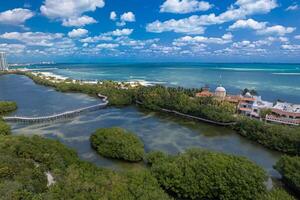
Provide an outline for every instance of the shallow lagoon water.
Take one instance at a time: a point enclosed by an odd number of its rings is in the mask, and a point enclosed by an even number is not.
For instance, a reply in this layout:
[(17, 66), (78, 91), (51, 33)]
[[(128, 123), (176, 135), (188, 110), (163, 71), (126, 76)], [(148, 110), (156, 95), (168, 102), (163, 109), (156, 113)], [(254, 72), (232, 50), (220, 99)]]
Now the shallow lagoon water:
[[(65, 120), (47, 124), (20, 124), (12, 123), (13, 133), (27, 135), (37, 134), (49, 138), (57, 139), (77, 151), (80, 157), (101, 166), (117, 169), (124, 168), (139, 167), (139, 164), (130, 164), (104, 158), (96, 154), (90, 146), (89, 141), (89, 137), (97, 128), (119, 126), (134, 132), (142, 139), (145, 144), (146, 151), (155, 150), (161, 150), (173, 154), (183, 151), (188, 148), (195, 147), (213, 150), (246, 157), (263, 167), (272, 177), (277, 177), (278, 173), (272, 167), (278, 159), (281, 154), (271, 151), (240, 136), (230, 129), (226, 128), (180, 118), (168, 115), (142, 110), (134, 106), (122, 108), (112, 107), (89, 113)], [(10, 75), (6, 76), (0, 76), (0, 100), (13, 100), (17, 102), (19, 106), (18, 112), (11, 114), (26, 115), (28, 113), (40, 116), (46, 113), (51, 113), (52, 107), (55, 111), (63, 111), (97, 103), (100, 100), (81, 94), (70, 94), (56, 92), (53, 89), (42, 86), (36, 85), (29, 79), (23, 76)]]

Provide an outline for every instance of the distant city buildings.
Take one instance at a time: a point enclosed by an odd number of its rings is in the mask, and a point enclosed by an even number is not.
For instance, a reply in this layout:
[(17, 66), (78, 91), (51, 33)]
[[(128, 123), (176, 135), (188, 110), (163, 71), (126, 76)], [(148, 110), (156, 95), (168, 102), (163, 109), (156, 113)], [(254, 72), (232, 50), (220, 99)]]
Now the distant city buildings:
[(0, 71), (3, 71), (8, 70), (8, 67), (6, 59), (6, 54), (4, 52), (0, 52)]
[[(231, 95), (227, 94), (226, 90), (223, 86), (218, 86), (214, 92), (210, 92), (208, 87), (203, 88), (202, 91), (196, 94), (196, 97), (212, 97), (222, 101), (226, 101), (231, 103), (235, 105), (237, 109), (237, 113), (247, 116), (257, 118), (265, 118), (266, 121), (271, 122), (289, 125), (300, 125), (300, 105), (296, 104), (293, 104), (285, 102), (277, 102), (275, 103), (262, 100), (261, 96), (252, 95), (248, 92), (243, 95)], [(263, 117), (262, 115), (262, 110), (267, 111)]]

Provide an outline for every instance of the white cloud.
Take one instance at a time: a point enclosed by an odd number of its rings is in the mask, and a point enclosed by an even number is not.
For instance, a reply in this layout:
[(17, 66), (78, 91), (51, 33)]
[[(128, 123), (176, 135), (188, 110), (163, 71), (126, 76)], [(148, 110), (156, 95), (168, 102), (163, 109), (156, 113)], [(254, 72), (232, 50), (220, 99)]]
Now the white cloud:
[(86, 35), (87, 35), (88, 31), (89, 30), (78, 28), (80, 29), (74, 29), (68, 33), (68, 36), (73, 38), (78, 37), (82, 37)]
[(83, 13), (89, 11), (94, 11), (98, 8), (102, 8), (105, 4), (103, 0), (45, 0), (44, 5), (42, 5), (40, 9), (43, 15), (53, 19), (58, 18), (66, 18), (77, 17), (81, 15)]
[(94, 43), (100, 41), (109, 41), (113, 40), (113, 38), (109, 36), (99, 35), (100, 36), (88, 37), (80, 40), (80, 42), (87, 43)]
[(98, 44), (96, 47), (100, 49), (113, 49), (119, 47), (119, 44), (109, 43), (101, 43), (103, 44)]
[(124, 28), (126, 29), (117, 29), (113, 31), (108, 32), (100, 34), (100, 35), (92, 37), (88, 37), (80, 40), (81, 42), (86, 43), (94, 43), (100, 41), (112, 41), (114, 36), (115, 37), (128, 36), (132, 34), (133, 30), (134, 29), (130, 29)]
[(112, 11), (110, 14), (110, 19), (114, 21), (117, 19), (117, 15), (115, 11)]
[(134, 29), (130, 29), (124, 28), (126, 29), (117, 29), (111, 32), (108, 32), (103, 35), (121, 36), (127, 36), (132, 34), (133, 30)]
[(203, 1), (191, 0), (167, 0), (161, 5), (160, 10), (160, 12), (178, 13), (182, 14), (199, 11), (204, 11), (208, 10), (213, 6), (207, 2)]
[(24, 52), (24, 51), (26, 48), (26, 46), (22, 44), (11, 44), (3, 43), (1, 44), (0, 42), (0, 51), (2, 51), (8, 53), (17, 54), (15, 53), (20, 53)]
[(232, 42), (233, 35), (230, 33), (226, 33), (228, 34), (224, 34), (221, 38), (213, 37), (195, 36), (196, 37), (187, 36), (179, 38), (174, 40), (173, 45), (178, 46), (196, 45), (199, 44), (203, 43), (218, 44), (224, 44)]
[(146, 30), (149, 32), (161, 33), (164, 32), (173, 31), (177, 33), (196, 34), (203, 34), (205, 30), (206, 29), (202, 26), (199, 26), (197, 25), (198, 21), (198, 17), (196, 16), (192, 16), (190, 17), (185, 19), (179, 20), (174, 20), (174, 19), (163, 22), (158, 21), (158, 20), (147, 25)]
[(298, 8), (300, 7), (296, 4), (294, 5), (290, 5), (287, 9), (286, 7), (286, 11), (292, 11), (300, 9)]
[(126, 22), (134, 22), (135, 20), (135, 15), (131, 12), (127, 12), (121, 15), (121, 21)]
[(267, 27), (264, 29), (258, 30), (257, 33), (261, 35), (268, 35), (272, 34), (283, 35), (294, 32), (297, 29), (293, 27), (286, 27), (279, 25), (274, 25), (276, 26)]
[(293, 38), (298, 39), (300, 40), (300, 35), (297, 35)]
[(281, 45), (282, 49), (287, 50), (293, 51), (298, 50), (300, 50), (300, 45), (292, 45), (284, 44), (286, 45)]
[(0, 13), (0, 23), (4, 24), (19, 25), (23, 24), (25, 21), (33, 17), (34, 15), (34, 14), (31, 10), (19, 8), (15, 8), (17, 9), (8, 10)]
[(234, 23), (234, 24), (229, 27), (230, 30), (245, 28), (248, 28), (256, 30), (263, 29), (265, 28), (267, 23), (265, 22), (258, 22), (252, 19), (247, 19), (249, 20), (239, 20)]
[(120, 21), (115, 24), (118, 26), (125, 26), (126, 24), (126, 22), (135, 22), (136, 18), (135, 20), (135, 16), (133, 12), (125, 12), (127, 13), (123, 13), (120, 17)]
[(82, 27), (89, 24), (97, 23), (97, 22), (94, 18), (84, 15), (80, 17), (67, 18), (69, 19), (63, 19), (63, 23), (62, 24), (63, 26), (72, 27), (72, 26), (77, 27)]
[(63, 34), (59, 33), (53, 33), (33, 32), (23, 32), (25, 33), (17, 32), (9, 32), (1, 35), (0, 34), (0, 38), (10, 40), (16, 40), (24, 43), (31, 46), (43, 46), (48, 47), (53, 46), (53, 42), (57, 39), (59, 39), (63, 38)]
[(204, 31), (203, 25), (204, 26), (212, 25), (216, 24), (220, 24), (231, 21), (245, 18), (247, 16), (255, 14), (264, 14), (269, 12), (278, 6), (275, 0), (237, 0), (228, 10), (224, 12), (217, 16), (214, 13), (206, 15), (194, 15), (190, 17), (177, 20), (173, 19), (162, 22), (158, 20), (149, 24), (147, 24), (146, 29), (149, 32), (154, 32), (159, 33), (167, 31), (172, 31), (180, 33), (199, 34)]
[(62, 20), (64, 26), (83, 26), (87, 24), (96, 23), (96, 20), (90, 17), (86, 16), (81, 16), (84, 12), (94, 11), (98, 8), (102, 8), (105, 4), (103, 0), (45, 0), (44, 4), (40, 7), (41, 13), (47, 17), (51, 19), (53, 19)]
[(265, 22), (258, 22), (252, 19), (247, 19), (249, 20), (239, 20), (229, 27), (229, 30), (239, 29), (248, 28), (255, 30), (256, 30), (256, 33), (262, 35), (272, 35), (270, 34), (284, 35), (290, 33), (291, 33), (297, 28), (291, 27), (285, 27), (280, 25), (270, 26), (268, 28), (267, 24), (269, 23)]

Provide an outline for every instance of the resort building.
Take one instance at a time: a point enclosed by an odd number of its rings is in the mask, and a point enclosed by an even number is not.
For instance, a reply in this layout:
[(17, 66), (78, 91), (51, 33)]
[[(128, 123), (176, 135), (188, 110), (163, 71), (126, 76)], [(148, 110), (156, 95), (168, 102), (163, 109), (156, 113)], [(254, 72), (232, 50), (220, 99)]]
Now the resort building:
[(196, 92), (196, 97), (212, 97), (215, 95), (213, 93), (209, 91), (209, 87), (208, 86), (204, 86), (206, 87), (203, 87), (201, 92), (197, 93)]
[(261, 110), (266, 109), (270, 109), (272, 108), (274, 104), (273, 102), (263, 101), (261, 98), (261, 96), (257, 96), (256, 99), (256, 100), (253, 105), (253, 108), (251, 114), (252, 117), (260, 118), (260, 114)]
[(256, 98), (249, 93), (246, 93), (244, 96), (240, 95), (240, 98), (238, 104), (238, 112), (244, 115), (251, 116), (251, 114), (253, 111), (253, 106), (256, 100)]
[(298, 104), (294, 104), (283, 102), (277, 102), (271, 109), (272, 113), (267, 115), (266, 117), (266, 121), (284, 124), (291, 125), (299, 125), (300, 123), (300, 105)]
[(253, 117), (260, 118), (260, 111), (263, 109), (269, 109), (273, 107), (273, 102), (263, 101), (260, 96), (256, 96), (252, 95), (248, 92), (244, 95), (231, 95), (227, 94), (226, 90), (224, 87), (220, 86), (216, 88), (214, 93), (210, 92), (208, 88), (202, 88), (201, 92), (196, 94), (196, 97), (213, 97), (219, 100), (226, 101), (235, 105), (238, 113), (248, 116)]
[(274, 105), (275, 103), (262, 100), (261, 96), (252, 95), (248, 92), (244, 95), (228, 95), (225, 88), (220, 86), (215, 89), (214, 93), (209, 91), (208, 87), (202, 88), (202, 91), (196, 94), (196, 97), (213, 97), (218, 100), (225, 101), (229, 102), (235, 105), (237, 110), (237, 113), (251, 117), (261, 118), (261, 110), (269, 110), (271, 113), (265, 116), (266, 121), (271, 122), (290, 125), (300, 125), (300, 104), (294, 104), (283, 102), (278, 102)]
[(8, 66), (6, 60), (6, 54), (4, 52), (0, 52), (0, 71), (8, 70)]
[(262, 117), (260, 115), (261, 110), (266, 109), (270, 109), (273, 107), (273, 103), (272, 102), (264, 101), (262, 100), (261, 96), (256, 96), (249, 94), (251, 93), (246, 93), (244, 96), (240, 95), (240, 100), (238, 105), (238, 109), (239, 113), (252, 117), (258, 118)]

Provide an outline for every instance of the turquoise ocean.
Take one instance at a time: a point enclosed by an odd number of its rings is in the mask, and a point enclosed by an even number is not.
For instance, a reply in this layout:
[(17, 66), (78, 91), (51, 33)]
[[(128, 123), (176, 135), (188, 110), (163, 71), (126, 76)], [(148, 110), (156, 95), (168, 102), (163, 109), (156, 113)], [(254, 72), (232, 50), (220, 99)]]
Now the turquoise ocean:
[(239, 93), (242, 89), (247, 88), (256, 89), (265, 100), (274, 101), (278, 99), (294, 103), (300, 103), (300, 64), (232, 64), (228, 63), (224, 64), (220, 63), (216, 64), (206, 63), (102, 63), (98, 64), (62, 64), (40, 65), (34, 65), (28, 68), (39, 69), (67, 77), (83, 80), (104, 80), (127, 81), (140, 81), (151, 84), (160, 84), (177, 87), (199, 88), (207, 84), (213, 91), (216, 86), (220, 84), (226, 88), (228, 92), (234, 94)]

